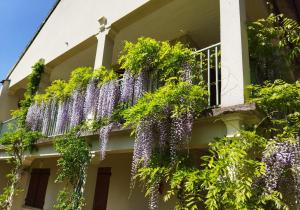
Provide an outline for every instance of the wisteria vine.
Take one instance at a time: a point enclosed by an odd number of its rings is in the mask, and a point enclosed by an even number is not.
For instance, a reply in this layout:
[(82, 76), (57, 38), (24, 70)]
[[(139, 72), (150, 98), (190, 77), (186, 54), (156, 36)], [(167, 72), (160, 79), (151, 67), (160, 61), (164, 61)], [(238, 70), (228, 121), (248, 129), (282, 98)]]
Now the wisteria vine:
[[(125, 69), (121, 79), (114, 73), (104, 68), (96, 69), (93, 73), (87, 68), (75, 70), (79, 73), (72, 73), (69, 82), (55, 82), (44, 95), (39, 96), (30, 108), (26, 118), (26, 124), (30, 129), (40, 131), (46, 136), (64, 135), (75, 128), (90, 122), (97, 122), (101, 125), (98, 129), (100, 144), (99, 148), (101, 160), (105, 158), (109, 136), (114, 127), (119, 127), (121, 123), (125, 121), (125, 126), (130, 126), (136, 134), (133, 151), (132, 172), (132, 187), (134, 183), (134, 178), (140, 167), (147, 167), (151, 161), (153, 152), (157, 149), (162, 153), (168, 153), (174, 165), (179, 151), (187, 149), (191, 135), (194, 118), (207, 106), (207, 91), (200, 81), (193, 81), (193, 75), (195, 58), (192, 50), (179, 43), (174, 46), (167, 42), (160, 42), (147, 38), (141, 38), (134, 44), (126, 45), (120, 59), (121, 68)], [(158, 198), (157, 194), (159, 183), (151, 188), (149, 209), (157, 209)], [(138, 117), (131, 116), (140, 106), (147, 106), (151, 103), (149, 113), (143, 113)], [(149, 46), (141, 50), (137, 48), (147, 44)], [(120, 113), (118, 117), (121, 121), (115, 119), (116, 113)], [(138, 56), (145, 56), (140, 59), (134, 59)], [(132, 122), (131, 117), (135, 118), (135, 122)], [(57, 95), (54, 91), (60, 91)], [(159, 102), (162, 98), (163, 103)]]

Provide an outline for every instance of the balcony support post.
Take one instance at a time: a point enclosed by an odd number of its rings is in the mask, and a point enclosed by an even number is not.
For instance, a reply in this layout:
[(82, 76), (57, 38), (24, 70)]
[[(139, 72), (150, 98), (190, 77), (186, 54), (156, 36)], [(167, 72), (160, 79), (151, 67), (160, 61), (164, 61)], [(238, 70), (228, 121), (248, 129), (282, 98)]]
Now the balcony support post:
[(250, 73), (249, 60), (248, 43), (247, 32), (246, 17), (245, 0), (220, 0), (220, 9), (221, 41), (221, 79), (222, 77), (221, 86), (221, 107), (224, 107), (241, 104), (244, 104), (248, 94), (245, 87), (250, 84)]
[(222, 121), (223, 121), (226, 127), (227, 131), (226, 137), (231, 137), (238, 136), (240, 134), (240, 130), (244, 127), (243, 124), (243, 118), (240, 116), (235, 114), (233, 115), (226, 115), (222, 117)]
[(110, 26), (111, 27), (106, 27), (107, 21), (105, 17), (101, 17), (98, 21), (100, 25), (100, 32), (96, 35), (97, 41), (98, 39), (96, 54), (95, 62), (94, 67), (95, 69), (101, 67), (101, 66), (105, 66), (107, 68), (111, 68), (112, 59), (114, 44), (114, 40), (116, 33), (114, 29)]

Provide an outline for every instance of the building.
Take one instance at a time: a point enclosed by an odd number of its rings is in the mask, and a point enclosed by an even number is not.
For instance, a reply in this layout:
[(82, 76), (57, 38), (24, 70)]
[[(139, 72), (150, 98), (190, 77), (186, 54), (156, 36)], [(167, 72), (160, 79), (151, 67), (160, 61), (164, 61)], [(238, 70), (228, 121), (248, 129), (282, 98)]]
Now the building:
[[(17, 108), (25, 90), (28, 77), (31, 72), (31, 66), (40, 58), (45, 58), (46, 70), (43, 76), (40, 88), (44, 89), (55, 79), (67, 79), (74, 68), (81, 66), (89, 66), (95, 68), (102, 66), (110, 67), (115, 65), (124, 40), (134, 41), (141, 36), (151, 37), (160, 40), (178, 40), (189, 43), (194, 47), (205, 53), (217, 53), (221, 48), (221, 56), (216, 56), (216, 62), (221, 61), (221, 71), (216, 69), (211, 73), (215, 75), (208, 83), (214, 93), (210, 102), (213, 107), (213, 115), (198, 121), (194, 127), (191, 146), (196, 152), (201, 152), (214, 137), (232, 136), (245, 124), (255, 121), (255, 106), (246, 104), (247, 94), (245, 88), (250, 82), (250, 74), (247, 32), (247, 23), (254, 20), (267, 16), (268, 10), (264, 0), (191, 0), (187, 1), (179, 0), (133, 0), (129, 1), (115, 0), (108, 1), (86, 0), (59, 0), (4, 81), (0, 94), (0, 112), (1, 132), (4, 133), (11, 118), (10, 111)], [(142, 193), (137, 189), (129, 199), (129, 186), (133, 141), (129, 130), (116, 130), (111, 134), (107, 149), (108, 153), (106, 160), (100, 162), (98, 155), (98, 136), (89, 136), (95, 155), (89, 168), (85, 194), (87, 204), (86, 209), (92, 209), (96, 200), (102, 200), (107, 201), (107, 210), (136, 210), (147, 209), (148, 202)], [(49, 210), (55, 202), (57, 193), (64, 185), (54, 183), (57, 171), (56, 162), (59, 155), (53, 148), (51, 138), (38, 141), (38, 151), (26, 156), (25, 162), (28, 169), (22, 176), (23, 191), (14, 200), (14, 209), (42, 209)], [(4, 151), (0, 151), (0, 187), (6, 186), (5, 173), (9, 171), (9, 166), (6, 162), (7, 157)], [(34, 192), (28, 190), (32, 179), (40, 180), (45, 179), (47, 184)], [(171, 203), (161, 203), (161, 209), (170, 209)], [(28, 205), (28, 196), (31, 200), (32, 208)], [(108, 187), (108, 195), (104, 193)], [(101, 178), (106, 181), (100, 182)]]

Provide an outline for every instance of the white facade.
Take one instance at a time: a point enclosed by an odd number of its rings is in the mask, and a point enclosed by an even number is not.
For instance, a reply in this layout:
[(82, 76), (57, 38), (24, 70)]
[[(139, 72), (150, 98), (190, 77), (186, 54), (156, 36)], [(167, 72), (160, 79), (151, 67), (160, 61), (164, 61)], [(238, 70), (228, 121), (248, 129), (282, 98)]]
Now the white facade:
[[(267, 12), (263, 0), (150, 0), (132, 0), (128, 1), (120, 0), (61, 0), (53, 11), (21, 58), (16, 64), (6, 79), (11, 81), (6, 81), (0, 91), (0, 122), (10, 119), (10, 110), (15, 109), (25, 90), (27, 78), (31, 72), (31, 66), (41, 58), (45, 58), (46, 70), (42, 80), (41, 89), (46, 88), (54, 79), (67, 79), (71, 71), (77, 67), (82, 66), (99, 67), (103, 65), (108, 67), (115, 66), (117, 58), (125, 40), (133, 41), (142, 36), (148, 36), (160, 40), (179, 40), (189, 43), (194, 47), (200, 49), (221, 42), (221, 99), (220, 108), (215, 111), (219, 113), (201, 120), (194, 125), (191, 147), (195, 150), (203, 148), (215, 137), (229, 136), (234, 135), (242, 125), (256, 118), (247, 114), (255, 109), (251, 107), (244, 112), (233, 108), (245, 105), (247, 98), (247, 92), (245, 88), (250, 82), (250, 72), (246, 25), (249, 21), (266, 16)], [(147, 209), (147, 202), (141, 192), (134, 192), (132, 197), (128, 199), (129, 189), (131, 153), (133, 145), (133, 139), (129, 137), (129, 131), (116, 131), (111, 136), (108, 147), (108, 157), (105, 161), (101, 162), (95, 157), (89, 169), (86, 191), (87, 210), (92, 209), (95, 187), (95, 181), (98, 167), (107, 166), (112, 168), (112, 175), (107, 206), (107, 210), (136, 210)], [(56, 163), (58, 155), (53, 148), (51, 142), (38, 144), (39, 152), (26, 156), (29, 169), (23, 179), (24, 188), (28, 189), (30, 169), (49, 167), (51, 171), (45, 201), (44, 210), (50, 209), (55, 202), (56, 194), (62, 186), (54, 183), (57, 168)], [(26, 194), (26, 190), (15, 199), (14, 209), (25, 209), (24, 202)], [(7, 158), (4, 152), (0, 150), (0, 168), (7, 169), (3, 161)], [(93, 150), (98, 151), (98, 137), (92, 136), (90, 141), (93, 145)], [(161, 209), (171, 209), (172, 202), (168, 204), (162, 204)], [(5, 180), (0, 179), (0, 187), (3, 187)]]

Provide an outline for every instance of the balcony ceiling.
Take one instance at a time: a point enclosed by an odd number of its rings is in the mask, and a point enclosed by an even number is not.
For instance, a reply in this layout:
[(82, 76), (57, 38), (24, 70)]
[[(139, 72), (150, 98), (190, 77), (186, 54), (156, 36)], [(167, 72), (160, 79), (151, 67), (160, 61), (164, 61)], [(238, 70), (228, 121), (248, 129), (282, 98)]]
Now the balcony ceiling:
[[(152, 9), (149, 13), (144, 7), (142, 11), (136, 10), (136, 13), (140, 12), (139, 16), (136, 16), (135, 19), (125, 17), (122, 21), (122, 27), (118, 27), (118, 22), (114, 25), (118, 30), (115, 42), (113, 62), (116, 63), (117, 57), (123, 46), (124, 40), (134, 41), (139, 37), (143, 36), (150, 37), (160, 40), (173, 40), (177, 39), (185, 41), (187, 40), (193, 47), (202, 48), (220, 41), (220, 23), (219, 0), (191, 0), (187, 1), (179, 0), (173, 0), (161, 5), (156, 10)], [(266, 15), (263, 0), (247, 0), (247, 16), (250, 21)], [(184, 39), (180, 39), (180, 37), (184, 37)]]
[(116, 57), (119, 51), (122, 49), (124, 40), (135, 41), (138, 37), (145, 36), (154, 38), (160, 40), (173, 40), (188, 35), (189, 39), (193, 42), (194, 47), (200, 47), (205, 46), (210, 43), (218, 42), (219, 40), (219, 0), (207, 0), (203, 1), (195, 0), (184, 1), (180, 0), (173, 0), (167, 4), (144, 16), (137, 20), (136, 20), (120, 30), (116, 37), (114, 52), (114, 61), (116, 61)]

